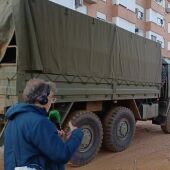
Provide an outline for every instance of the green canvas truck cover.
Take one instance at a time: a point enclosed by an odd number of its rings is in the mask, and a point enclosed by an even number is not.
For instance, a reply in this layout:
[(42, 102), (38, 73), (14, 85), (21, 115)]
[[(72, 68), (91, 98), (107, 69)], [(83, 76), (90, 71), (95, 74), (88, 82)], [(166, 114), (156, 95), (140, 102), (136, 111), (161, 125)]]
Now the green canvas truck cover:
[[(161, 48), (159, 44), (152, 41), (129, 32), (116, 26), (85, 15), (61, 6), (47, 0), (13, 0), (9, 1), (5, 0), (0, 0), (1, 5), (0, 6), (0, 43), (1, 45), (5, 38), (5, 45), (9, 42), (13, 28), (15, 27), (15, 32), (19, 55), (17, 61), (18, 69), (21, 71), (39, 71), (45, 73), (67, 76), (86, 77), (92, 80), (96, 78), (103, 79), (120, 80), (133, 82), (138, 84), (143, 83), (156, 84), (160, 84), (161, 80)], [(3, 50), (1, 46), (1, 60), (3, 57)]]
[(12, 15), (11, 0), (0, 0), (0, 61), (1, 61), (5, 53), (7, 47), (13, 35), (14, 31), (14, 24), (12, 19)]

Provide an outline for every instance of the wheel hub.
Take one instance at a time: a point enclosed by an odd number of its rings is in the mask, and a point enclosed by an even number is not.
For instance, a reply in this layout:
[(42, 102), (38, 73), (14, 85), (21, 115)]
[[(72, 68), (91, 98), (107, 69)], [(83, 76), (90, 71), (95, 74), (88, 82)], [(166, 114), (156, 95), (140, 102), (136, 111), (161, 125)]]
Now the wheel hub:
[(128, 121), (124, 119), (123, 120), (122, 119), (118, 125), (117, 133), (118, 137), (122, 138), (126, 137), (127, 133), (128, 133), (129, 125)]
[(82, 129), (84, 135), (83, 138), (82, 142), (79, 148), (80, 153), (81, 152), (85, 152), (92, 146), (94, 138), (93, 131), (90, 127), (87, 126), (85, 127), (80, 128)]

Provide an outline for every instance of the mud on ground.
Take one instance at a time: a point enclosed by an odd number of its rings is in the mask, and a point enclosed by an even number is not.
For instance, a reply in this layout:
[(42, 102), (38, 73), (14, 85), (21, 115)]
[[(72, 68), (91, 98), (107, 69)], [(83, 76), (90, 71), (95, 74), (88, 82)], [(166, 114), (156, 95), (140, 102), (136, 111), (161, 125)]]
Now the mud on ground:
[(151, 120), (146, 122), (137, 122), (137, 125), (135, 135), (133, 140), (129, 148), (124, 151), (117, 153), (113, 153), (103, 150), (101, 150), (99, 154), (97, 156), (92, 162), (85, 166), (80, 168), (72, 168), (68, 166), (66, 170), (170, 170), (170, 135), (166, 134), (163, 133), (160, 127), (160, 126), (151, 124)]

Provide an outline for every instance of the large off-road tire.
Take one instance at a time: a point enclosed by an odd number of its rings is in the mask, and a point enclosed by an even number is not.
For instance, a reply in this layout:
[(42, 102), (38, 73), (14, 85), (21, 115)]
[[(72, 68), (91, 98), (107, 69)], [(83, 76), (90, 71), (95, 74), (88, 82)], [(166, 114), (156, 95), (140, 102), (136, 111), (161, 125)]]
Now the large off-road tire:
[(161, 125), (161, 128), (164, 133), (169, 134), (170, 134), (170, 108), (167, 113), (167, 116), (165, 120), (164, 124)]
[(103, 127), (104, 129), (104, 133), (103, 146), (107, 149), (111, 151), (118, 152), (123, 150), (127, 148), (129, 145), (133, 137), (135, 130), (135, 119), (133, 114), (132, 111), (127, 108), (123, 107), (116, 107), (109, 112), (104, 119), (104, 123)]
[(102, 124), (99, 118), (94, 113), (86, 111), (77, 111), (72, 114), (71, 114), (67, 120), (66, 124), (71, 120), (74, 125), (81, 128), (84, 134), (84, 136), (81, 144), (78, 150), (72, 157), (70, 161), (71, 165), (76, 166), (81, 166), (86, 164), (92, 160), (95, 157), (99, 150), (101, 146), (103, 137), (103, 131)]

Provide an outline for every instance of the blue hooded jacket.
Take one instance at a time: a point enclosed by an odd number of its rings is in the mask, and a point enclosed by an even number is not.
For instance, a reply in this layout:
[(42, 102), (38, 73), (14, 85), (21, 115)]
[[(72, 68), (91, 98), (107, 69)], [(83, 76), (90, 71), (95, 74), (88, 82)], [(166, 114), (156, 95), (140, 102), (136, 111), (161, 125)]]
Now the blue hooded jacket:
[(14, 167), (37, 165), (41, 167), (45, 170), (64, 170), (64, 164), (67, 163), (73, 154), (79, 146), (83, 137), (83, 132), (79, 129), (74, 130), (71, 135), (69, 139), (65, 142), (62, 141), (58, 135), (56, 128), (48, 119), (46, 110), (38, 107), (34, 105), (23, 103), (19, 104), (15, 104), (9, 108), (5, 115), (8, 120), (7, 125), (5, 129), (4, 140), (4, 170), (14, 170)]

